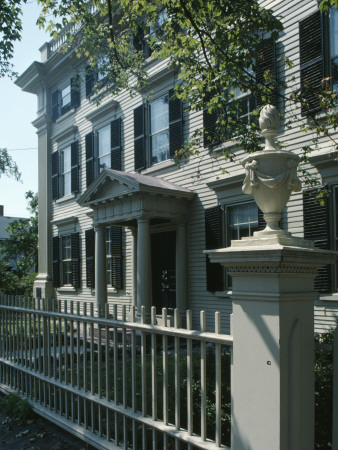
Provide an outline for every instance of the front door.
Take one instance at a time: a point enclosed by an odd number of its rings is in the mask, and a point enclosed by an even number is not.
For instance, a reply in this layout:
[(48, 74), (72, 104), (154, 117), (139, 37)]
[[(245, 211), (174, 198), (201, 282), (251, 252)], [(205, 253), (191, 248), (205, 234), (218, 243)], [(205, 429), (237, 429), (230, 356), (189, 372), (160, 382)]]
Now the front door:
[(156, 310), (157, 314), (162, 314), (162, 308), (165, 307), (169, 309), (168, 313), (172, 314), (173, 310), (176, 306), (176, 231), (171, 231), (169, 232), (155, 233), (151, 235), (152, 278), (152, 291), (153, 305), (156, 306)]

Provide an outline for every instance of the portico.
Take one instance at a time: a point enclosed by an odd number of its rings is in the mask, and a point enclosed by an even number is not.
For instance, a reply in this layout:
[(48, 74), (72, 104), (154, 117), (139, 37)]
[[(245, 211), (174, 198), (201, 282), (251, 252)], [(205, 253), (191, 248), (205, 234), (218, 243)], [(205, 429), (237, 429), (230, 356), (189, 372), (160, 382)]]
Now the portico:
[(126, 270), (133, 270), (133, 305), (137, 306), (137, 311), (139, 316), (142, 306), (145, 306), (147, 314), (150, 318), (150, 309), (153, 304), (152, 288), (151, 236), (154, 231), (170, 230), (176, 232), (175, 247), (176, 296), (176, 308), (183, 313), (188, 307), (188, 284), (187, 227), (189, 215), (189, 205), (195, 194), (189, 190), (168, 182), (160, 178), (128, 173), (106, 168), (77, 201), (81, 206), (91, 208), (94, 214), (93, 221), (95, 232), (95, 296), (96, 304), (98, 311), (107, 301), (105, 227), (112, 225), (126, 227), (132, 231), (133, 241), (133, 265)]

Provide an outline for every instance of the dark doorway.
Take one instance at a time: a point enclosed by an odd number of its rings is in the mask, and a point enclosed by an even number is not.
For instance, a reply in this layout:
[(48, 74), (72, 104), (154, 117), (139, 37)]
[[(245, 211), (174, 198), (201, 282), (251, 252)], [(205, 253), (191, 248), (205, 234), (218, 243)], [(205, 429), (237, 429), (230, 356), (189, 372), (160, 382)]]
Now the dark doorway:
[(162, 314), (162, 308), (165, 307), (169, 309), (168, 313), (172, 314), (173, 310), (176, 306), (176, 231), (171, 231), (169, 232), (155, 233), (151, 235), (152, 278), (152, 291), (153, 305), (156, 306), (156, 310), (157, 314)]

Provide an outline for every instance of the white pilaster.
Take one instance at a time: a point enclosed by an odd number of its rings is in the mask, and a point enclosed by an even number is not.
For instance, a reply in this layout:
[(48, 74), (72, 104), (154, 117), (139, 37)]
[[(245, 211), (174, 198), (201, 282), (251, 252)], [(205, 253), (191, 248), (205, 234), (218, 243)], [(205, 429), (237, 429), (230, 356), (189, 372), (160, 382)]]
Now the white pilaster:
[(185, 223), (181, 223), (177, 225), (176, 234), (176, 307), (179, 311), (181, 317), (185, 317), (185, 313), (188, 308), (188, 258), (187, 235), (187, 227)]
[(137, 313), (139, 317), (141, 314), (141, 307), (145, 305), (146, 311), (146, 315), (150, 317), (150, 310), (152, 303), (152, 288), (151, 265), (150, 229), (149, 224), (149, 219), (142, 218), (138, 220), (137, 253)]
[(106, 268), (105, 229), (102, 227), (96, 227), (95, 230), (95, 296), (96, 306), (99, 313), (104, 311), (104, 307), (107, 300), (107, 291), (106, 272)]

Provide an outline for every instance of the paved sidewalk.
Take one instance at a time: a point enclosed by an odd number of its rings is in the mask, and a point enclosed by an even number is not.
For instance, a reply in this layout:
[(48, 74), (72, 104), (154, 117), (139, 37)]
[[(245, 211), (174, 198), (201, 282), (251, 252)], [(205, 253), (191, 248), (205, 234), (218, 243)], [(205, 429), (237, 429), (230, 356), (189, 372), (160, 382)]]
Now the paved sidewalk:
[(19, 424), (15, 421), (10, 419), (3, 414), (2, 409), (2, 401), (4, 396), (0, 393), (0, 449), (12, 450), (59, 450), (94, 449), (82, 441), (74, 437), (54, 424), (33, 413), (32, 418), (23, 424)]

